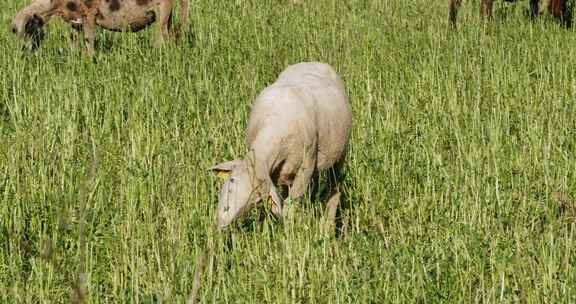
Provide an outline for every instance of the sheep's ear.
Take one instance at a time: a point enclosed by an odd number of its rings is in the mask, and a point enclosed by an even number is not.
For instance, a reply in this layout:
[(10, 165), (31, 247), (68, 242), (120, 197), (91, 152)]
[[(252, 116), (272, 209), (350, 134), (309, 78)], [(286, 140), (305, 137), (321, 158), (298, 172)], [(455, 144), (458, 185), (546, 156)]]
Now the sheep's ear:
[(231, 173), (237, 166), (241, 165), (242, 161), (240, 160), (231, 160), (233, 161), (229, 161), (218, 164), (210, 168), (210, 170), (216, 174), (216, 176), (217, 176), (223, 179), (228, 179), (231, 174)]

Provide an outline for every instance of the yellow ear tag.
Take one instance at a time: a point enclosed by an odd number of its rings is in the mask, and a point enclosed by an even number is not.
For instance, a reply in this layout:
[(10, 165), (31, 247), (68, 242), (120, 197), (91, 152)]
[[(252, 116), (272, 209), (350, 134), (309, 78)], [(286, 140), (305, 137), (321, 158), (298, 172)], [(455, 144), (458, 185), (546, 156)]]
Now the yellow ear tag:
[(273, 208), (272, 207), (274, 203), (271, 197), (269, 196), (267, 200), (267, 204), (269, 208)]
[(216, 176), (222, 179), (227, 179), (230, 175), (230, 173), (226, 171), (218, 171), (216, 174)]

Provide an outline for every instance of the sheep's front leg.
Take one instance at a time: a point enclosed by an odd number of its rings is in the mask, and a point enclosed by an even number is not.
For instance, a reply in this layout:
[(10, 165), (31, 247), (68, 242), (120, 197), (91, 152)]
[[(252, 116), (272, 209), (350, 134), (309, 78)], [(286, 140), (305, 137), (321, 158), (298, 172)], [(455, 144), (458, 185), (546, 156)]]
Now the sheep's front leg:
[[(289, 192), (287, 200), (297, 199), (303, 196), (307, 191), (315, 171), (316, 161), (316, 153), (311, 153), (311, 155), (308, 155), (303, 162), (300, 168), (296, 174), (288, 192)], [(279, 214), (274, 213), (278, 218), (286, 217), (290, 218), (293, 210), (294, 206), (292, 202), (288, 203), (285, 200), (282, 204), (282, 207)]]
[(314, 162), (311, 161), (312, 164), (308, 164), (298, 171), (295, 177), (292, 185), (289, 189), (289, 197), (293, 199), (299, 198), (304, 195), (307, 190), (314, 172)]
[(157, 35), (155, 43), (155, 47), (161, 47), (164, 43), (165, 37), (168, 37), (170, 24), (171, 20), (172, 5), (172, 1), (168, 0), (163, 0), (159, 2), (157, 12), (157, 16), (159, 16), (159, 20), (157, 28)]
[(86, 44), (87, 50), (87, 52), (89, 56), (93, 56), (94, 54), (95, 30), (96, 32), (96, 18), (94, 14), (90, 14), (85, 17), (83, 24), (84, 34), (84, 39)]

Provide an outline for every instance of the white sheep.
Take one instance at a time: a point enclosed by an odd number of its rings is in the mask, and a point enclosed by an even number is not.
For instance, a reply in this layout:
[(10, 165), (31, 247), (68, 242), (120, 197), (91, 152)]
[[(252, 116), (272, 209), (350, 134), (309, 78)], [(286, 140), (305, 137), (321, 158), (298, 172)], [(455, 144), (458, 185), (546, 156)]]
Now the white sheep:
[(243, 159), (224, 162), (211, 168), (214, 172), (227, 177), (219, 195), (218, 218), (218, 227), (223, 228), (264, 199), (270, 200), (272, 204), (272, 212), (278, 217), (282, 218), (285, 203), (277, 193), (277, 186), (288, 187), (288, 196), (293, 199), (301, 197), (307, 189), (314, 174), (332, 168), (338, 174), (347, 149), (352, 121), (352, 116), (350, 106), (343, 82), (330, 65), (310, 61), (289, 66), (272, 85), (268, 86), (256, 99), (252, 107), (246, 134), (246, 141), (249, 151)]

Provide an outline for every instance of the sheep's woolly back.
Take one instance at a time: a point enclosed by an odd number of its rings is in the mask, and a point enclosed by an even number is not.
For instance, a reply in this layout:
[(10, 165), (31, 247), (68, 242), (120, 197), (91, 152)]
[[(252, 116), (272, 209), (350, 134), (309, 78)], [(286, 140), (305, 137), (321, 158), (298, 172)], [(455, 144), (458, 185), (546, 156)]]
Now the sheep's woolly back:
[[(314, 62), (308, 62), (292, 65), (282, 72), (276, 81), (265, 89), (254, 102), (247, 130), (247, 145), (257, 151), (257, 158), (266, 159), (268, 170), (277, 170), (269, 167), (272, 163), (276, 164), (284, 162), (281, 172), (285, 172), (287, 176), (295, 173), (301, 165), (303, 149), (317, 156), (315, 163), (317, 170), (323, 170), (333, 165), (343, 157), (348, 142), (351, 125), (351, 112), (350, 107), (343, 83), (332, 67), (326, 64)], [(272, 155), (260, 155), (260, 150), (266, 151)], [(282, 145), (272, 150), (270, 145)]]
[(303, 62), (305, 63), (300, 63), (289, 66), (286, 70), (281, 73), (274, 85), (282, 85), (305, 86), (325, 85), (330, 84), (338, 86), (339, 89), (344, 90), (344, 86), (339, 77), (331, 66), (327, 64), (316, 62)]

